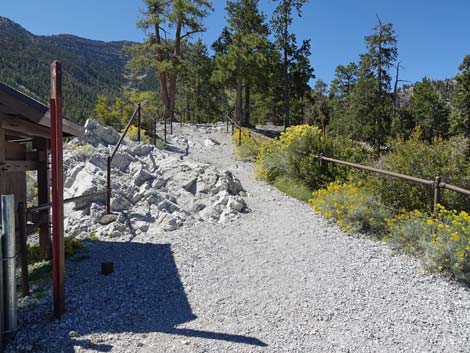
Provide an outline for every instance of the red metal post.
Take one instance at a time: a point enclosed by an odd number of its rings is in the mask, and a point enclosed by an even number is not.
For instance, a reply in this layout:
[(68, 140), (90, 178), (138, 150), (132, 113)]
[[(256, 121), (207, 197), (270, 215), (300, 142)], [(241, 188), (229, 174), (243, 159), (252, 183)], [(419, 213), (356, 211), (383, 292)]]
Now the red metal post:
[(62, 70), (60, 62), (54, 61), (51, 65), (51, 86), (50, 109), (51, 127), (50, 131), (51, 135), (51, 178), (52, 210), (53, 262), (53, 286), (54, 308), (54, 314), (56, 318), (60, 318), (65, 311), (64, 260), (64, 248), (63, 195), (63, 161), (62, 106)]

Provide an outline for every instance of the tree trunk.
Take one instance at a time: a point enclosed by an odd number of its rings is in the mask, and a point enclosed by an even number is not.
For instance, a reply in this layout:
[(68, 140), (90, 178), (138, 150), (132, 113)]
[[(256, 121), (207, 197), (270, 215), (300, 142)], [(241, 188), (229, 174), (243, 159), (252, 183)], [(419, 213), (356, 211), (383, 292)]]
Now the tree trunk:
[[(168, 116), (170, 120), (171, 130), (172, 134), (172, 123), (174, 119), (174, 114), (176, 98), (177, 72), (173, 72), (170, 77), (169, 94), (169, 112)], [(172, 60), (174, 66), (173, 68), (175, 71), (178, 64), (181, 53), (181, 38), (182, 22), (182, 18), (179, 18), (176, 25), (175, 40), (175, 47), (174, 54)]]
[(377, 75), (378, 79), (377, 102), (379, 106), (378, 116), (376, 118), (376, 148), (377, 156), (380, 157), (381, 147), (383, 136), (384, 113), (383, 108), (383, 102), (382, 67), (382, 40), (381, 42), (383, 27), (382, 29), (382, 24), (379, 18), (378, 19), (380, 29), (378, 53), (378, 60)]
[(250, 92), (251, 90), (250, 83), (246, 83), (245, 88), (245, 105), (243, 121), (243, 126), (248, 127), (250, 127)]
[(393, 103), (394, 101), (393, 109), (394, 107), (393, 111), (394, 117), (395, 117), (398, 106), (397, 107), (398, 99), (398, 87), (399, 77), (400, 61), (397, 65), (396, 70), (396, 74), (394, 86), (393, 97)]
[(285, 117), (284, 128), (287, 129), (290, 125), (290, 113), (289, 92), (289, 83), (288, 62), (288, 56), (287, 49), (285, 46), (284, 51), (284, 93), (285, 113)]
[(242, 96), (243, 84), (241, 79), (237, 79), (236, 95), (235, 112), (235, 120), (241, 127), (242, 121)]

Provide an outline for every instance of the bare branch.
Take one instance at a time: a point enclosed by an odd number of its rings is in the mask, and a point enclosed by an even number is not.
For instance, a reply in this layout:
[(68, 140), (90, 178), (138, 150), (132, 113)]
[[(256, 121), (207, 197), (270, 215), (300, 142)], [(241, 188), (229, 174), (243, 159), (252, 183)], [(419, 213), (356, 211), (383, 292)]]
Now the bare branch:
[(203, 32), (203, 30), (202, 29), (198, 29), (193, 31), (188, 32), (181, 36), (181, 39), (183, 39), (187, 37), (189, 37), (194, 34), (197, 33)]

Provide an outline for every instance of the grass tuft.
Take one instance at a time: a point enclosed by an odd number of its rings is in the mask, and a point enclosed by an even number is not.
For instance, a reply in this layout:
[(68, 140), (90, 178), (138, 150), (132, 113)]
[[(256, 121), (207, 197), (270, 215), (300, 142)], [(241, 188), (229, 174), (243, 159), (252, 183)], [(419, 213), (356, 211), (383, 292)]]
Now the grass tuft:
[(311, 196), (311, 190), (300, 181), (286, 177), (282, 176), (283, 177), (277, 177), (273, 184), (275, 187), (289, 196), (297, 199), (301, 201), (308, 202)]

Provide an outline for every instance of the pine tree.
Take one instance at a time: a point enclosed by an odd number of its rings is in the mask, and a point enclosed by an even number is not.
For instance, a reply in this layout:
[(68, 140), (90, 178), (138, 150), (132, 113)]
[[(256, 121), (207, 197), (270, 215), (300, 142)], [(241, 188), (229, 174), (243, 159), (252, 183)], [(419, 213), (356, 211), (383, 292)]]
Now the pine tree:
[[(228, 30), (229, 34), (225, 33), (226, 39), (231, 38), (225, 42), (225, 47), (217, 54), (215, 59), (216, 65), (214, 72), (213, 79), (218, 82), (233, 84), (236, 91), (235, 110), (235, 118), (242, 126), (250, 126), (250, 117), (249, 113), (250, 103), (249, 97), (252, 86), (265, 81), (266, 75), (264, 68), (266, 67), (268, 54), (268, 42), (267, 37), (268, 29), (264, 22), (264, 17), (258, 8), (259, 0), (240, 0), (236, 1), (228, 1), (226, 9), (228, 14), (227, 20), (229, 25)], [(245, 114), (243, 110), (243, 88), (246, 94)]]
[(452, 114), (452, 131), (454, 134), (461, 133), (465, 133), (470, 140), (470, 55), (467, 55), (459, 67), (459, 73), (456, 77), (456, 86), (452, 98), (454, 110)]
[(431, 142), (434, 137), (447, 137), (449, 126), (449, 110), (446, 104), (434, 89), (431, 82), (428, 78), (424, 78), (421, 82), (415, 84), (410, 104), (412, 117), (416, 125), (422, 127), (422, 138)]
[(273, 0), (279, 3), (274, 12), (272, 20), (272, 26), (278, 47), (282, 51), (283, 61), (284, 93), (284, 102), (285, 116), (284, 127), (286, 128), (290, 126), (290, 110), (289, 87), (289, 63), (291, 56), (295, 53), (296, 39), (294, 34), (290, 33), (289, 28), (293, 21), (292, 12), (295, 10), (298, 16), (301, 17), (301, 10), (304, 4), (308, 2), (308, 0)]
[[(176, 101), (177, 79), (183, 60), (182, 48), (191, 35), (205, 30), (202, 20), (212, 8), (211, 1), (207, 0), (144, 0), (145, 8), (142, 19), (137, 23), (147, 34), (147, 39), (144, 43), (133, 46), (130, 50), (133, 55), (131, 66), (138, 69), (151, 67), (158, 73), (160, 88), (160, 93), (166, 130), (166, 120), (173, 119)], [(165, 39), (168, 33), (174, 33), (174, 40)]]

